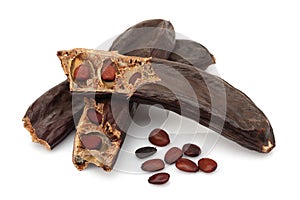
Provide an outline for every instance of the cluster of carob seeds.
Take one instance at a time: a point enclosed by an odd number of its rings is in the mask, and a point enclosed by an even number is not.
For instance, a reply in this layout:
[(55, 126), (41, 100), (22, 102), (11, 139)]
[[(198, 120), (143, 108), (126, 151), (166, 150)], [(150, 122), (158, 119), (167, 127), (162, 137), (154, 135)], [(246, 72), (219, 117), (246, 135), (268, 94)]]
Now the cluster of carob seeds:
[[(218, 77), (205, 72), (206, 68), (215, 63), (215, 59), (203, 45), (193, 41), (176, 39), (174, 28), (170, 22), (160, 19), (142, 21), (131, 27), (116, 38), (108, 51), (78, 48), (56, 52), (58, 56), (67, 79), (42, 95), (29, 107), (23, 119), (25, 128), (30, 132), (33, 141), (40, 143), (50, 149), (54, 148), (70, 133), (76, 129), (72, 159), (74, 164), (79, 170), (83, 170), (91, 163), (108, 171), (112, 169), (125, 138), (130, 122), (129, 118), (135, 113), (139, 104), (156, 105), (161, 105), (166, 109), (187, 117), (207, 127), (246, 148), (260, 152), (269, 153), (275, 146), (275, 140), (270, 122), (264, 114), (249, 97), (222, 79)], [(176, 161), (177, 168), (184, 168), (182, 164), (188, 162), (182, 158)], [(170, 152), (166, 157), (166, 163), (173, 161), (173, 156)], [(198, 162), (197, 170), (204, 164), (211, 161)], [(169, 149), (176, 155), (179, 153), (176, 149)], [(221, 101), (224, 98), (226, 102)]]
[[(141, 169), (148, 172), (156, 172), (165, 169), (165, 163), (171, 165), (175, 163), (176, 168), (182, 171), (189, 172), (198, 172), (199, 170), (203, 172), (210, 173), (216, 170), (217, 164), (213, 159), (207, 158), (202, 158), (198, 161), (198, 165), (190, 159), (186, 158), (182, 158), (184, 155), (188, 157), (198, 157), (201, 153), (201, 149), (197, 144), (188, 143), (183, 145), (181, 149), (177, 147), (172, 147), (165, 153), (164, 160), (158, 158), (152, 159), (146, 161), (141, 165)], [(161, 147), (167, 146), (171, 142), (168, 134), (165, 130), (156, 128), (152, 131), (149, 136), (149, 141), (154, 145)], [(162, 184), (167, 183), (171, 175), (165, 172), (161, 172), (153, 175), (149, 177), (148, 182), (152, 184)], [(157, 148), (150, 146), (145, 146), (147, 147), (142, 147), (136, 150), (135, 154), (138, 158), (143, 159), (153, 155), (157, 152)]]

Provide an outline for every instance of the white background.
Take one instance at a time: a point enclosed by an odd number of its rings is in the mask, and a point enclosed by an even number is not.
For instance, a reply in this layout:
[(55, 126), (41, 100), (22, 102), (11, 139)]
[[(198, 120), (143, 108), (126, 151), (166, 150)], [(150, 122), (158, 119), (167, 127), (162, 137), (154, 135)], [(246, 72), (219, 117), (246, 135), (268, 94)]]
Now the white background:
[[(300, 38), (299, 23), (300, 15), (298, 1), (237, 1), (230, 0), (224, 1), (164, 1), (160, 0), (142, 1), (36, 1), (27, 0), (0, 2), (1, 86), (1, 168), (0, 172), (1, 190), (1, 199), (15, 199), (19, 198), (42, 199), (123, 199), (177, 198), (186, 199), (190, 198), (209, 199), (272, 199), (276, 197), (290, 199), (299, 199), (299, 142), (299, 72)], [(71, 161), (73, 134), (52, 151), (46, 151), (42, 146), (32, 143), (29, 134), (23, 127), (21, 120), (28, 106), (38, 97), (47, 90), (65, 79), (56, 55), (57, 50), (80, 47), (93, 48), (140, 21), (153, 18), (163, 18), (171, 21), (177, 31), (206, 46), (217, 57), (217, 67), (221, 77), (250, 96), (255, 103), (262, 109), (272, 123), (276, 139), (276, 147), (268, 156), (247, 150), (221, 137), (209, 155), (219, 162), (218, 170), (212, 174), (190, 174), (179, 172), (172, 166), (164, 170), (172, 174), (168, 184), (161, 186), (154, 186), (146, 183), (150, 174), (133, 174), (116, 171), (106, 173), (100, 169), (93, 167), (81, 172), (76, 170)], [(138, 161), (134, 158), (127, 163)]]

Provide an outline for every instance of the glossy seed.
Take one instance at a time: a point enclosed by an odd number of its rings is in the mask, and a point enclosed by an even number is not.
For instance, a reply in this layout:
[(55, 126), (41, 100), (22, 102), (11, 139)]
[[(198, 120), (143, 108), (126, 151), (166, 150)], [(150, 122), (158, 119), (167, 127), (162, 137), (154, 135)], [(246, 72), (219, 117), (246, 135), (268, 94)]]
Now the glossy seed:
[(193, 157), (195, 157), (201, 154), (201, 150), (199, 146), (198, 146), (194, 144), (189, 143), (185, 144), (182, 148), (183, 153), (188, 156)]
[(116, 68), (112, 62), (111, 60), (106, 60), (108, 61), (104, 61), (101, 72), (101, 78), (103, 81), (110, 82), (114, 81), (116, 76)]
[(131, 76), (129, 80), (129, 84), (130, 84), (134, 85), (137, 79), (142, 77), (142, 74), (139, 72), (134, 73), (132, 76)]
[(149, 137), (149, 141), (153, 144), (157, 146), (165, 146), (170, 143), (169, 135), (163, 130), (161, 129), (155, 129), (150, 133)]
[(93, 123), (97, 125), (101, 124), (102, 120), (102, 116), (99, 112), (92, 108), (87, 111), (87, 116), (89, 120)]
[(177, 163), (175, 164), (178, 169), (186, 172), (197, 172), (199, 169), (197, 165), (192, 161), (188, 159), (184, 158), (181, 158), (175, 162)]
[(92, 150), (96, 150), (100, 149), (102, 145), (102, 141), (101, 137), (98, 136), (93, 134), (85, 134), (80, 137), (80, 138), (82, 145), (87, 149)]
[(151, 184), (156, 184), (158, 185), (166, 183), (169, 180), (170, 176), (168, 173), (162, 172), (163, 173), (159, 173), (152, 175), (153, 176), (149, 177), (148, 182)]
[(158, 150), (154, 147), (146, 146), (148, 147), (142, 147), (136, 150), (135, 153), (136, 156), (141, 159), (148, 157), (156, 153), (157, 151)]
[(74, 72), (74, 79), (80, 81), (85, 81), (90, 78), (91, 70), (90, 72), (90, 67), (84, 64), (82, 64), (76, 68)]
[(198, 161), (198, 166), (201, 171), (208, 173), (215, 171), (217, 167), (217, 162), (212, 159), (208, 158), (203, 158)]
[(181, 150), (182, 149), (180, 149), (177, 147), (173, 147), (169, 149), (166, 153), (164, 159), (165, 162), (169, 164), (173, 164), (174, 163), (183, 156), (183, 154)]
[(163, 161), (160, 159), (152, 159), (150, 160), (149, 160), (143, 163), (141, 167), (142, 170), (150, 172), (158, 171), (164, 169), (165, 166)]

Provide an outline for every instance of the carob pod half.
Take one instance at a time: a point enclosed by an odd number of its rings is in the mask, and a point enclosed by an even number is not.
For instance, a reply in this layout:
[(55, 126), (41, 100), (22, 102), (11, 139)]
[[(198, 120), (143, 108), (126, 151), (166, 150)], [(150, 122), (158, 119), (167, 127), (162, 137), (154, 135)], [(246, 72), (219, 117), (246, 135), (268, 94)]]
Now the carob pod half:
[(154, 57), (158, 58), (167, 59), (170, 53), (173, 49), (175, 45), (175, 33), (173, 25), (168, 21), (161, 19), (153, 19), (149, 20), (143, 21), (129, 28), (117, 37), (114, 41), (112, 45), (109, 50), (112, 51), (117, 51), (121, 54), (125, 55), (145, 57)]
[[(119, 54), (116, 52), (111, 52), (99, 50), (77, 48), (72, 50), (58, 51), (57, 55), (61, 61), (62, 66), (65, 73), (68, 77), (70, 84), (70, 90), (77, 92), (96, 92), (98, 91), (110, 93), (118, 93), (127, 94), (129, 97), (135, 90), (135, 89), (146, 82), (156, 82), (160, 80), (155, 74), (150, 63), (150, 58), (146, 58), (130, 56), (126, 56)], [(82, 79), (78, 80), (78, 76), (82, 77), (79, 70), (77, 74), (77, 69), (83, 67), (88, 66), (89, 76), (86, 76), (87, 79), (83, 81)], [(85, 69), (82, 73), (86, 73)]]
[[(88, 60), (90, 53), (100, 61), (113, 56), (117, 70), (122, 69), (126, 72), (126, 76), (122, 76), (116, 75), (116, 80), (112, 83), (113, 87), (109, 89), (98, 87), (81, 87), (79, 91), (89, 91), (101, 93), (105, 92), (120, 93), (125, 94), (132, 99), (133, 102), (151, 105), (160, 104), (166, 109), (172, 111), (196, 121), (247, 148), (261, 152), (270, 152), (275, 145), (275, 141), (272, 128), (269, 121), (260, 109), (255, 105), (252, 100), (239, 90), (235, 88), (219, 77), (209, 74), (192, 66), (187, 65), (176, 62), (167, 61), (163, 59), (151, 59), (125, 56), (112, 52), (78, 49), (74, 49), (69, 51), (59, 51), (58, 55), (62, 62), (62, 66), (69, 79), (72, 79), (72, 75), (70, 75), (71, 67), (75, 65), (73, 61), (79, 56), (78, 52), (85, 53), (85, 56)], [(135, 71), (140, 71), (143, 75), (138, 84), (133, 85), (127, 84), (130, 77), (134, 75)], [(98, 83), (102, 80), (100, 76), (94, 75), (94, 82)], [(129, 67), (129, 60), (135, 60)]]
[[(120, 149), (125, 139), (127, 129), (129, 128), (130, 122), (129, 117), (136, 110), (130, 106), (125, 98), (120, 96), (120, 98), (116, 96), (112, 102), (111, 97), (98, 99), (97, 101), (93, 98), (84, 98), (85, 106), (78, 125), (74, 141), (73, 154), (73, 162), (78, 170), (83, 170), (91, 163), (102, 168), (106, 171), (111, 171), (116, 160)], [(131, 113), (128, 113), (128, 105), (130, 108)]]
[(178, 62), (185, 64), (191, 65), (195, 67), (203, 70), (207, 69), (207, 67), (213, 64), (215, 64), (215, 59), (213, 55), (208, 51), (208, 49), (201, 44), (194, 41), (189, 40), (177, 39), (176, 42), (175, 46), (168, 58), (168, 60)]

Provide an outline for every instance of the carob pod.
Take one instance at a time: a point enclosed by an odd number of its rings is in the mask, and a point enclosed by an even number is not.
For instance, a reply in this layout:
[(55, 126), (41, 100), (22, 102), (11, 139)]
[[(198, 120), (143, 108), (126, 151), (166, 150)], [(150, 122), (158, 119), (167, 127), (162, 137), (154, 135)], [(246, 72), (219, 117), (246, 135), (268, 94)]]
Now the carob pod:
[(208, 65), (215, 64), (215, 59), (213, 55), (209, 52), (207, 48), (200, 44), (194, 41), (188, 40), (177, 39), (176, 42), (175, 46), (171, 54), (169, 55), (168, 60), (178, 62), (185, 64), (191, 65), (203, 70), (207, 69)]
[(37, 99), (28, 109), (25, 114), (23, 118), (24, 126), (30, 133), (32, 137), (33, 142), (41, 143), (43, 145), (48, 149), (52, 149), (59, 143), (71, 132), (75, 129), (73, 117), (72, 106), (72, 96), (69, 90), (69, 83), (65, 81), (52, 88)]
[(161, 19), (153, 19), (149, 20), (143, 21), (129, 28), (117, 37), (114, 41), (112, 45), (109, 50), (112, 51), (117, 51), (121, 54), (125, 55), (145, 57), (154, 57), (158, 58), (167, 59), (170, 53), (173, 49), (175, 45), (175, 33), (173, 25), (168, 21)]
[[(43, 145), (49, 150), (53, 149), (57, 145), (69, 134), (73, 131), (78, 123), (80, 117), (84, 106), (83, 99), (87, 94), (84, 95), (80, 94), (72, 94), (69, 89), (69, 82), (66, 80), (57, 85), (50, 89), (33, 102), (27, 110), (22, 120), (24, 123), (24, 127), (28, 130), (31, 135), (33, 143), (34, 141)], [(104, 93), (100, 95), (98, 93), (97, 98), (101, 98), (106, 97), (111, 95)], [(95, 95), (91, 94), (91, 98)]]
[[(260, 109), (243, 93), (235, 88), (219, 77), (209, 74), (192, 66), (187, 65), (176, 62), (167, 61), (162, 59), (151, 59), (126, 56), (120, 55), (114, 52), (109, 52), (79, 49), (57, 52), (60, 58), (65, 72), (71, 80), (73, 76), (69, 73), (76, 64), (74, 61), (80, 54), (85, 53), (85, 58), (89, 59), (90, 53), (100, 61), (109, 57), (113, 57), (118, 70), (123, 68), (126, 76), (116, 75), (116, 79), (112, 84), (112, 88), (98, 87), (81, 87), (79, 91), (95, 91), (100, 94), (104, 92), (121, 93), (125, 94), (131, 98), (133, 102), (151, 105), (160, 104), (166, 109), (172, 111), (196, 121), (247, 148), (261, 152), (270, 152), (275, 145), (275, 141), (272, 128), (269, 121)], [(133, 86), (127, 82), (136, 71), (140, 71), (144, 76)], [(101, 83), (101, 77), (94, 74), (94, 82)], [(128, 63), (129, 60), (135, 61), (129, 67)]]
[(150, 20), (143, 21), (129, 28), (117, 37), (114, 41), (112, 45), (109, 50), (112, 51), (118, 51), (120, 54), (127, 55), (145, 57), (149, 57), (165, 59), (190, 65), (192, 65), (203, 70), (204, 70), (210, 65), (215, 63), (215, 59), (213, 55), (203, 45), (191, 40), (179, 39), (175, 39), (175, 33), (173, 25), (168, 21), (161, 19), (154, 19)]
[(111, 171), (116, 160), (120, 149), (125, 139), (127, 129), (129, 128), (130, 122), (129, 118), (131, 113), (127, 113), (129, 105), (129, 109), (132, 113), (136, 111), (133, 106), (128, 104), (128, 101), (120, 96), (121, 97), (114, 97), (113, 101), (110, 96), (107, 98), (103, 97), (97, 100), (90, 98), (84, 98), (85, 106), (78, 125), (74, 141), (73, 154), (73, 162), (78, 170), (83, 170), (91, 163), (102, 168), (106, 171)]
[[(189, 118), (215, 131), (246, 148), (260, 152), (267, 153), (271, 151), (275, 146), (275, 140), (272, 127), (269, 121), (262, 111), (260, 110), (248, 96), (222, 79), (191, 66), (179, 63), (153, 58), (151, 61), (151, 66), (161, 81), (154, 83), (145, 84), (138, 88), (130, 98), (133, 102), (151, 105), (162, 105), (164, 108)], [(179, 77), (174, 75), (174, 71), (178, 73), (187, 80), (187, 84), (182, 83), (178, 83)]]

